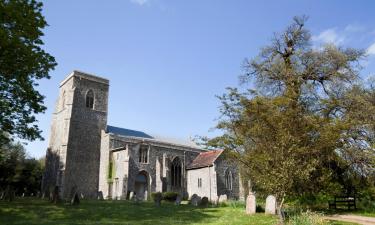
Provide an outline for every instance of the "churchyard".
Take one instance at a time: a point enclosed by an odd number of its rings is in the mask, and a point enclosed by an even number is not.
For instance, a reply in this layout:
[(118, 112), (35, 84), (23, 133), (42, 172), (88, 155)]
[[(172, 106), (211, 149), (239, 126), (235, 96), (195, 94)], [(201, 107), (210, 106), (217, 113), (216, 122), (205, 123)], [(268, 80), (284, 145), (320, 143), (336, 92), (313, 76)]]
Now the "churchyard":
[[(240, 224), (263, 225), (272, 225), (277, 224), (278, 220), (277, 216), (273, 215), (268, 215), (264, 213), (265, 202), (258, 202), (257, 213), (247, 216), (244, 202), (237, 202), (229, 201), (219, 206), (212, 205), (205, 207), (197, 207), (190, 205), (187, 201), (183, 201), (181, 205), (177, 205), (163, 201), (159, 208), (151, 201), (144, 202), (120, 201), (116, 201), (82, 200), (80, 204), (75, 206), (65, 203), (53, 204), (46, 200), (35, 198), (17, 198), (14, 202), (0, 201), (0, 224), (19, 224), (36, 225), (59, 224), (65, 225), (72, 224), (127, 224), (131, 225), (144, 224), (197, 224), (213, 224), (217, 225)], [(328, 220), (318, 224), (335, 225), (355, 225), (355, 223), (328, 221)], [(303, 225), (306, 218), (299, 218), (288, 223), (292, 225), (296, 224)], [(372, 216), (375, 214), (366, 214)], [(363, 214), (361, 212), (356, 213)]]

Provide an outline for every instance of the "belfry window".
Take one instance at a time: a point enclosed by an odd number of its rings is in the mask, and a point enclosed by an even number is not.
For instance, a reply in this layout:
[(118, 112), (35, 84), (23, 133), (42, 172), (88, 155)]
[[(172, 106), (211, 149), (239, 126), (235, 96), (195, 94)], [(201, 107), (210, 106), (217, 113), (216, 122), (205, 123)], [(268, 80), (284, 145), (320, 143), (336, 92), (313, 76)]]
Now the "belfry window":
[(89, 90), (86, 95), (86, 107), (92, 109), (93, 109), (94, 103), (94, 94), (92, 90)]
[(149, 147), (145, 145), (143, 145), (140, 147), (139, 156), (139, 162), (142, 163), (148, 163), (148, 155)]
[(225, 185), (226, 189), (231, 190), (232, 190), (232, 174), (230, 170), (227, 170), (225, 173)]
[(171, 167), (171, 183), (173, 187), (181, 187), (181, 176), (182, 168), (180, 159), (177, 156), (173, 161)]

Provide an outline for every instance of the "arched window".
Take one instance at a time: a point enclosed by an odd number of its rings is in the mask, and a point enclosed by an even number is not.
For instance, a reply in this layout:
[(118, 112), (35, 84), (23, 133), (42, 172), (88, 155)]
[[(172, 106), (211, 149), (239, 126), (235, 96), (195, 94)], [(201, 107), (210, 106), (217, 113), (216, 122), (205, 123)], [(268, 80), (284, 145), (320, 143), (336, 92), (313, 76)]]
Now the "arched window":
[(232, 190), (232, 174), (230, 170), (227, 170), (225, 173), (225, 185), (226, 189), (231, 190)]
[(86, 107), (92, 109), (93, 109), (94, 101), (94, 94), (92, 90), (89, 90), (86, 95)]
[(171, 165), (171, 183), (172, 187), (181, 187), (181, 176), (182, 168), (180, 159), (177, 156), (173, 161)]

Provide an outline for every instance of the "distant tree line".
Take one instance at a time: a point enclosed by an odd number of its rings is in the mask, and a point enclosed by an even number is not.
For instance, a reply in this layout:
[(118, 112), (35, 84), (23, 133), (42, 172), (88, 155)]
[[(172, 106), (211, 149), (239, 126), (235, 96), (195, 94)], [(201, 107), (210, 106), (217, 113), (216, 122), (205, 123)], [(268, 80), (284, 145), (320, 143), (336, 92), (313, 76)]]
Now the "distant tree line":
[(1, 146), (0, 149), (0, 199), (12, 201), (15, 196), (35, 196), (40, 193), (41, 183), (44, 167), (44, 159), (37, 159), (27, 156), (24, 146), (19, 142), (11, 142)]

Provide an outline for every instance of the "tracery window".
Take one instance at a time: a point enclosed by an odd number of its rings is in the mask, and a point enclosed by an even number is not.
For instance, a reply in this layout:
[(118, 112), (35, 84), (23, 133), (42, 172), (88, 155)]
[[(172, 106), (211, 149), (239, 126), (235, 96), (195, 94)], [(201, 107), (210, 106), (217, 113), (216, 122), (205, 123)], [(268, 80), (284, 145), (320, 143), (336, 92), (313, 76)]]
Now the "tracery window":
[(92, 109), (93, 109), (94, 103), (94, 94), (92, 90), (89, 90), (86, 95), (86, 107)]
[(171, 167), (171, 183), (173, 187), (181, 187), (181, 174), (182, 170), (181, 163), (180, 159), (177, 156), (173, 161)]
[(139, 152), (139, 162), (142, 163), (148, 163), (148, 158), (149, 146), (143, 145), (141, 145)]
[(232, 178), (233, 180), (232, 174), (230, 170), (227, 170), (225, 173), (225, 185), (226, 189), (231, 190), (232, 190)]

